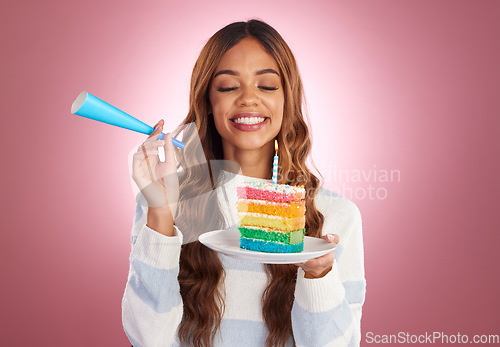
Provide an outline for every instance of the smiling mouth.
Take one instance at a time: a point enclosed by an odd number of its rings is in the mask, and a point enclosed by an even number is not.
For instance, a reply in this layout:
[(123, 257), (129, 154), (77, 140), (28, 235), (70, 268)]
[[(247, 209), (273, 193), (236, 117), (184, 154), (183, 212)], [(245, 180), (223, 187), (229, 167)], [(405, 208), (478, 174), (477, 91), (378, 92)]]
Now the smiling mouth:
[(238, 124), (252, 125), (261, 123), (265, 121), (265, 120), (269, 118), (259, 113), (242, 113), (237, 115), (230, 119), (231, 122)]
[(264, 116), (263, 114), (256, 112), (243, 112), (245, 113), (240, 113), (236, 115), (229, 119), (231, 121), (231, 125), (236, 129), (240, 131), (246, 132), (250, 132), (257, 131), (267, 126), (270, 121), (270, 117)]
[(229, 119), (234, 123), (239, 124), (252, 125), (261, 123), (265, 121), (269, 117), (238, 117), (240, 118)]

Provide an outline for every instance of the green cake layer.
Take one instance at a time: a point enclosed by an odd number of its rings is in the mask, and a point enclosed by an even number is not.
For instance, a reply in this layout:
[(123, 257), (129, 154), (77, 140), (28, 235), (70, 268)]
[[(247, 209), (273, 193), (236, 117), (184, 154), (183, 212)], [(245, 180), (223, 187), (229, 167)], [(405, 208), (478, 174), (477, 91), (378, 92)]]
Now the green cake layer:
[(301, 229), (293, 231), (286, 232), (278, 231), (274, 231), (270, 229), (265, 229), (254, 227), (250, 227), (240, 227), (238, 228), (241, 234), (241, 237), (251, 239), (259, 239), (263, 241), (274, 242), (279, 242), (285, 244), (291, 245), (296, 244), (303, 242), (303, 237), (305, 234), (305, 229)]
[(304, 243), (302, 242), (298, 244), (288, 245), (280, 243), (271, 242), (267, 242), (262, 240), (256, 240), (244, 238), (240, 238), (240, 248), (246, 249), (248, 250), (260, 252), (275, 253), (299, 253), (303, 251)]

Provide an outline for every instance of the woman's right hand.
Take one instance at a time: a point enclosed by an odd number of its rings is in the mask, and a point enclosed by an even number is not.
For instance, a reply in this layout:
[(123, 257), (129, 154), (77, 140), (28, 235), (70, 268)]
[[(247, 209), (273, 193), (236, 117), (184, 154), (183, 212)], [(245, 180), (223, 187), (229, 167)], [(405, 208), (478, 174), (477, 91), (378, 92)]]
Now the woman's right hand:
[[(148, 207), (164, 207), (169, 206), (174, 217), (179, 197), (179, 183), (177, 175), (177, 167), (175, 159), (173, 146), (170, 133), (165, 134), (164, 140), (157, 140), (158, 135), (162, 132), (164, 122), (162, 118), (155, 126), (155, 129), (148, 137), (133, 156), (132, 178), (139, 188), (148, 203)], [(164, 146), (165, 158), (165, 162), (161, 162), (158, 155), (158, 147)]]

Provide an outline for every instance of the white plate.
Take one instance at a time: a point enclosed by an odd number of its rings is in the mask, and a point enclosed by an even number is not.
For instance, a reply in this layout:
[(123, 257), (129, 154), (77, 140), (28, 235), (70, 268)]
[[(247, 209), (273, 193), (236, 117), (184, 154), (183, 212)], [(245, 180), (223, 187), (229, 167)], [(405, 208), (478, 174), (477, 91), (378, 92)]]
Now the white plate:
[(236, 229), (230, 229), (228, 230), (218, 230), (205, 233), (199, 236), (199, 241), (206, 246), (213, 250), (242, 260), (260, 263), (279, 264), (286, 264), (301, 263), (328, 253), (334, 250), (336, 245), (335, 243), (330, 243), (322, 239), (304, 236), (304, 250), (300, 253), (271, 253), (251, 251), (239, 248), (239, 242), (240, 232)]

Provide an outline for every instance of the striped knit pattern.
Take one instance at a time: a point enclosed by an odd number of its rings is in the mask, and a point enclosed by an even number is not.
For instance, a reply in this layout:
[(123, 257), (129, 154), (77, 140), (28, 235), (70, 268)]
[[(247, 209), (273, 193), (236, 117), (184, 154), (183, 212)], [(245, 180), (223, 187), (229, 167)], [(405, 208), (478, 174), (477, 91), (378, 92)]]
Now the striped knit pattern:
[[(360, 323), (365, 295), (364, 265), (360, 210), (351, 202), (322, 188), (315, 199), (316, 206), (325, 217), (322, 234), (337, 233), (341, 240), (335, 251), (335, 260), (332, 270), (321, 279), (305, 279), (303, 270), (298, 268), (294, 299), (291, 315), (294, 341), (290, 336), (287, 346), (321, 346), (345, 347), (359, 346), (361, 336)], [(169, 237), (160, 234), (146, 226), (147, 209), (138, 204), (132, 230), (129, 276), (126, 285), (122, 302), (122, 321), (125, 332), (133, 346), (181, 346), (176, 333), (182, 318), (182, 300), (177, 279), (179, 268), (179, 258), (182, 241), (182, 231), (177, 229), (177, 236)], [(218, 253), (225, 272), (224, 284), (225, 303), (220, 332), (213, 346), (264, 347), (268, 331), (262, 317), (262, 296), (267, 284), (267, 276), (263, 264), (244, 261)], [(218, 192), (226, 189), (226, 194), (219, 194), (222, 209), (228, 217), (236, 214), (236, 198), (227, 202), (223, 197), (234, 191), (237, 181), (218, 188)]]

